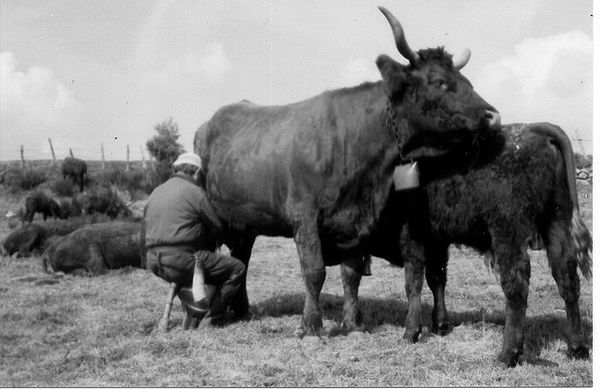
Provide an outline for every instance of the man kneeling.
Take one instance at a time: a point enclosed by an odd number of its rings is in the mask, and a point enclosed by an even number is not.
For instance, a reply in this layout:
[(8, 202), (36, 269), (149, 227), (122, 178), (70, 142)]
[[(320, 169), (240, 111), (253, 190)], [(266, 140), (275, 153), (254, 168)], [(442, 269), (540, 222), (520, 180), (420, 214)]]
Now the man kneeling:
[[(156, 275), (173, 284), (167, 302), (167, 308), (159, 326), (163, 330), (167, 330), (170, 308), (174, 296), (178, 294), (186, 310), (186, 318), (182, 327), (187, 330), (191, 325), (196, 327), (204, 312), (208, 311), (204, 319), (214, 325), (223, 324), (226, 319), (226, 313), (241, 284), (245, 270), (244, 264), (240, 260), (216, 252), (218, 234), (222, 232), (222, 226), (209, 203), (203, 189), (195, 183), (201, 170), (201, 158), (193, 153), (182, 153), (173, 164), (174, 175), (163, 184), (154, 189), (144, 210), (146, 254), (146, 266)], [(210, 293), (203, 293), (204, 284), (216, 286), (216, 292), (213, 299)], [(193, 299), (187, 289), (193, 285)]]

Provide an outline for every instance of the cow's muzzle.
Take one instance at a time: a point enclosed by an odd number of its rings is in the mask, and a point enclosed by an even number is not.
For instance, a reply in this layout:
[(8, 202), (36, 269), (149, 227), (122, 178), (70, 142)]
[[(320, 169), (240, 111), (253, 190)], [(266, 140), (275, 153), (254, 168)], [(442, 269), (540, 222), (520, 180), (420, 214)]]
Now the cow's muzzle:
[(486, 109), (485, 111), (484, 118), (489, 128), (493, 130), (499, 130), (501, 127), (501, 117), (499, 113), (497, 111), (493, 110)]

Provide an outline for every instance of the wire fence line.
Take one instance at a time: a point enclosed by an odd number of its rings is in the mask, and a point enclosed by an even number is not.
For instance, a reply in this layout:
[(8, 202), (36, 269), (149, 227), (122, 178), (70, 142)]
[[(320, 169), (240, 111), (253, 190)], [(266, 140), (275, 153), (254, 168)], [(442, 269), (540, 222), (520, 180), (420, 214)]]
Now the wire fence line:
[[(113, 147), (105, 147), (102, 143), (98, 147), (80, 146), (73, 147), (53, 146), (55, 156), (56, 160), (61, 160), (72, 155), (75, 157), (86, 160), (125, 160), (129, 157), (132, 160), (152, 160), (151, 155), (145, 146), (137, 145), (133, 146), (127, 145), (119, 146), (117, 150)], [(53, 160), (53, 153), (50, 146), (42, 148), (30, 147), (22, 145), (14, 148), (6, 148), (0, 147), (0, 161), (5, 161), (18, 160), (22, 158), (26, 160)]]
[[(104, 159), (109, 160), (126, 160), (127, 156), (129, 145), (119, 146), (119, 150), (114, 150), (114, 147), (104, 149), (102, 144), (97, 147), (83, 146), (79, 146), (70, 148), (60, 147), (54, 147), (54, 153), (57, 160), (61, 160), (71, 155), (71, 150), (75, 157), (88, 160), (102, 160), (104, 154)], [(52, 159), (52, 153), (50, 148), (30, 148), (23, 145), (24, 160), (37, 160)], [(585, 155), (592, 154), (593, 146), (593, 141), (590, 139), (576, 138), (570, 138), (575, 152)], [(8, 161), (21, 159), (21, 147), (13, 148), (2, 148), (0, 145), (0, 161)], [(152, 156), (145, 147), (141, 146), (132, 146), (130, 150), (130, 156), (131, 160), (151, 160)]]

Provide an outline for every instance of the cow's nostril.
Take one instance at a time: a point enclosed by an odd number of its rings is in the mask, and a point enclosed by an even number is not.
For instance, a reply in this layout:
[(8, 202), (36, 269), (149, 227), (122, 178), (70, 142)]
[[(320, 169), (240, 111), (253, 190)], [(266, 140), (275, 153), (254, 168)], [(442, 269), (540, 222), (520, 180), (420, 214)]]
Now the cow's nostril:
[(493, 129), (499, 129), (501, 125), (501, 120), (499, 112), (487, 110), (486, 111), (484, 116), (487, 121), (490, 128)]

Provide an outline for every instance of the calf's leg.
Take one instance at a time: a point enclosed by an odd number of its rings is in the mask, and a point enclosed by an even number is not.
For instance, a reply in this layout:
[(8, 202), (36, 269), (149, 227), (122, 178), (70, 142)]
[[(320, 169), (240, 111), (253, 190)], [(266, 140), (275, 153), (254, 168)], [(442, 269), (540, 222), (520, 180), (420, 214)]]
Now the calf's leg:
[(451, 331), (449, 318), (445, 303), (445, 288), (447, 280), (448, 250), (448, 245), (440, 242), (431, 242), (430, 246), (425, 248), (426, 264), (426, 277), (427, 283), (433, 295), (434, 301), (434, 306), (432, 312), (432, 333), (440, 335), (446, 335)]
[(350, 332), (358, 329), (360, 325), (361, 315), (358, 305), (358, 291), (361, 279), (363, 262), (362, 257), (358, 257), (342, 262), (340, 267), (344, 291), (344, 298), (343, 317), (342, 328), (346, 331)]
[(423, 245), (407, 237), (408, 232), (408, 228), (404, 227), (402, 233), (402, 256), (404, 259), (405, 283), (405, 287), (408, 303), (408, 311), (405, 323), (406, 328), (404, 333), (403, 338), (416, 343), (422, 331), (422, 326), (421, 313), (422, 309), (421, 304), (421, 295), (423, 283), (424, 273), (425, 254)]
[(530, 263), (527, 251), (527, 240), (518, 238), (513, 228), (509, 226), (498, 230), (492, 237), (494, 244), (493, 250), (494, 258), (498, 262), (502, 288), (506, 298), (506, 317), (502, 350), (499, 356), (500, 360), (510, 367), (514, 367), (519, 361), (519, 357), (523, 354), (524, 336), (524, 323), (526, 315), (530, 270)]

